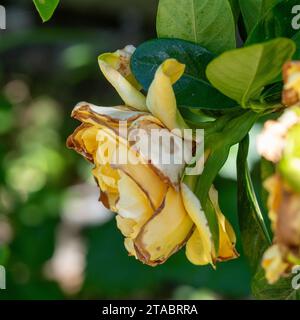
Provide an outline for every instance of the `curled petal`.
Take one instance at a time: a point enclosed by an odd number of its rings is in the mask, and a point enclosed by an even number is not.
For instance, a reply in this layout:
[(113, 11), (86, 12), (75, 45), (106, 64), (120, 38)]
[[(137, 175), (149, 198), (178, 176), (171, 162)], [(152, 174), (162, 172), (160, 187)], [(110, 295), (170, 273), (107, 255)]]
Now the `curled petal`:
[(135, 88), (140, 89), (142, 88), (135, 78), (131, 71), (130, 66), (130, 60), (132, 56), (136, 49), (133, 45), (129, 45), (124, 48), (125, 49), (117, 50), (116, 52), (112, 53), (105, 53), (100, 56), (102, 61), (109, 65), (110, 66), (115, 70), (117, 71), (132, 84)]
[(171, 130), (177, 128), (182, 129), (187, 127), (182, 117), (177, 109), (176, 97), (172, 86), (184, 73), (185, 65), (181, 64), (175, 59), (168, 59), (160, 66), (156, 72), (155, 77), (149, 89), (147, 99), (147, 106), (150, 112), (156, 117), (163, 122), (167, 128)]
[(210, 190), (209, 195), (211, 201), (218, 218), (219, 228), (219, 245), (217, 257), (217, 260), (224, 261), (234, 259), (239, 256), (235, 248), (236, 242), (236, 238), (235, 233), (231, 225), (227, 220), (221, 211), (218, 200), (218, 192), (213, 186)]
[(181, 184), (181, 190), (183, 201), (185, 208), (196, 227), (195, 232), (194, 230), (192, 237), (188, 241), (186, 247), (186, 253), (187, 257), (192, 263), (196, 265), (200, 265), (213, 264), (213, 246), (212, 237), (205, 214), (201, 207), (200, 202), (193, 192), (189, 188), (186, 184)]
[(184, 207), (181, 195), (172, 188), (170, 187), (162, 205), (154, 214), (152, 218), (146, 223), (135, 241), (135, 245), (136, 253), (139, 259), (146, 264), (154, 266), (165, 262), (168, 258), (182, 247), (190, 236), (193, 229), (193, 224)]
[(107, 80), (111, 83), (127, 106), (129, 106), (137, 110), (147, 111), (146, 103), (146, 99), (144, 95), (139, 91), (140, 87), (137, 82), (134, 78), (130, 70), (130, 59), (132, 54), (134, 50), (131, 46), (129, 51), (128, 47), (123, 50), (119, 50), (114, 53), (106, 53), (99, 56), (98, 60), (100, 68)]
[(106, 107), (98, 106), (85, 102), (79, 102), (75, 107), (72, 112), (72, 117), (82, 122), (99, 127), (108, 127), (112, 129), (118, 129), (121, 121), (130, 124), (137, 119), (148, 114), (144, 112), (140, 112), (129, 108), (125, 106), (110, 107)]
[(98, 132), (98, 129), (88, 124), (83, 124), (77, 128), (72, 135), (68, 137), (67, 142), (67, 146), (75, 150), (80, 154), (82, 154), (85, 158), (91, 162), (93, 162), (94, 158), (97, 148), (96, 136)]

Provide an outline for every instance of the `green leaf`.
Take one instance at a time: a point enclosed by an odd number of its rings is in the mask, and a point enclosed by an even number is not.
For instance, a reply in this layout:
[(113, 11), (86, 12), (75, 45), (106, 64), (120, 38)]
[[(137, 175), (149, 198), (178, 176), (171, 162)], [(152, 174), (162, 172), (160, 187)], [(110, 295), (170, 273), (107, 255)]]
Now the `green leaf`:
[(271, 241), (257, 200), (248, 168), (247, 160), (249, 145), (249, 135), (240, 143), (237, 161), (237, 174), (238, 196), (238, 215), (244, 254), (248, 260), (253, 274), (255, 273), (259, 265), (264, 252), (271, 243)]
[(265, 41), (280, 37), (292, 38), (297, 32), (292, 26), (292, 20), (294, 16), (292, 9), (295, 5), (299, 5), (299, 0), (282, 0), (276, 4), (272, 7), (264, 14), (262, 18), (257, 24), (249, 36), (246, 42), (246, 45)]
[(176, 39), (156, 39), (144, 43), (138, 47), (131, 59), (131, 69), (136, 78), (147, 92), (157, 69), (162, 62), (169, 58), (174, 58), (187, 66), (183, 76), (174, 86), (178, 106), (182, 107), (186, 107), (210, 109), (226, 109), (236, 106), (236, 103), (222, 94), (208, 83), (205, 72), (208, 63), (215, 57), (212, 53), (198, 45), (187, 41)]
[(48, 21), (52, 16), (59, 3), (59, 0), (33, 0), (34, 3), (43, 21), (44, 22)]
[(195, 191), (197, 195), (198, 195), (202, 205), (207, 201), (209, 190), (219, 172), (225, 163), (228, 157), (230, 148), (234, 145), (240, 142), (248, 133), (251, 129), (253, 125), (259, 117), (258, 114), (250, 110), (240, 110), (237, 112), (227, 114), (208, 124), (205, 129), (205, 150), (210, 152), (206, 160), (203, 172), (199, 178), (197, 184)]
[(267, 87), (263, 92), (260, 98), (260, 100), (264, 103), (269, 104), (276, 103), (280, 103), (282, 99), (283, 83), (281, 82), (277, 82)]
[(247, 108), (250, 100), (259, 99), (261, 93), (264, 87), (275, 82), (281, 73), (283, 64), (293, 56), (295, 49), (295, 45), (293, 41), (285, 38), (279, 38), (268, 42), (230, 51), (223, 54), (212, 61), (207, 68), (207, 76), (211, 83), (224, 94), (240, 103), (245, 108)]
[(250, 33), (258, 22), (266, 12), (267, 11), (277, 3), (281, 0), (239, 0), (240, 7), (247, 32)]
[(158, 9), (157, 20), (157, 33), (160, 38), (178, 38), (200, 44), (200, 45), (217, 54), (236, 47), (235, 25), (234, 18), (229, 1), (225, 0), (160, 0)]
[(281, 278), (279, 281), (272, 285), (268, 284), (267, 280), (265, 278), (265, 271), (260, 267), (258, 271), (255, 275), (252, 281), (252, 293), (255, 298), (262, 300), (300, 300), (300, 290), (296, 290), (292, 288), (292, 281), (293, 275), (287, 278)]
[(293, 57), (294, 60), (299, 60), (300, 58), (300, 33), (299, 31), (293, 36), (292, 40), (295, 42), (296, 46), (296, 51)]
[(208, 223), (212, 233), (214, 244), (218, 247), (219, 236), (216, 219), (212, 205), (209, 199), (209, 191), (217, 175), (227, 160), (231, 147), (241, 141), (248, 133), (259, 116), (255, 113), (251, 111), (239, 110), (239, 111), (229, 114), (223, 116), (214, 121), (209, 123), (205, 130), (205, 148), (206, 152), (209, 151), (209, 155), (205, 163), (204, 169), (197, 181), (194, 191), (198, 198), (207, 217)]
[(237, 23), (240, 13), (240, 11), (239, 0), (229, 0), (229, 2), (231, 6), (232, 11), (235, 21), (235, 23)]

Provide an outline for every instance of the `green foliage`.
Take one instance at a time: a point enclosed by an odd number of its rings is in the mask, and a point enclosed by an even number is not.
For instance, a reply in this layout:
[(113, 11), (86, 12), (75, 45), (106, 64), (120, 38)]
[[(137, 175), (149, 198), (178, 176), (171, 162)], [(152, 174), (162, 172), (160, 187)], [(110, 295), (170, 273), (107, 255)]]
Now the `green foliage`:
[(255, 274), (260, 264), (262, 255), (271, 243), (270, 239), (256, 196), (250, 175), (247, 162), (249, 143), (249, 137), (247, 136), (240, 144), (237, 160), (237, 166), (238, 196), (237, 194), (238, 202), (238, 213), (241, 236), (244, 254), (248, 260), (252, 273)]
[(231, 6), (232, 12), (236, 23), (237, 23), (240, 13), (239, 0), (229, 0), (229, 2)]
[[(205, 128), (205, 145), (207, 157), (203, 173), (198, 178), (195, 191), (206, 214), (216, 248), (219, 241), (218, 223), (208, 195), (212, 184), (217, 184), (223, 211), (236, 228), (239, 224), (238, 246), (243, 245), (243, 253), (251, 269), (252, 296), (259, 299), (300, 299), (299, 291), (291, 290), (291, 277), (282, 279), (272, 286), (268, 284), (260, 264), (264, 252), (271, 242), (256, 195), (248, 166), (249, 132), (257, 120), (264, 116), (271, 119), (270, 111), (282, 111), (281, 96), (283, 85), (281, 74), (283, 64), (292, 58), (300, 60), (300, 32), (292, 28), (292, 7), (300, 2), (296, 0), (160, 0), (157, 15), (157, 33), (159, 38), (139, 45), (131, 60), (131, 70), (146, 92), (159, 65), (168, 58), (174, 58), (186, 65), (185, 73), (174, 86), (177, 102), (184, 119), (195, 128)], [(13, 237), (8, 232), (6, 243), (0, 247), (0, 264), (7, 266), (9, 289), (5, 293), (5, 298), (61, 298), (66, 295), (58, 283), (45, 278), (45, 268), (55, 252), (57, 230), (61, 228), (60, 218), (64, 209), (64, 192), (78, 182), (87, 184), (85, 171), (91, 170), (65, 149), (65, 140), (70, 131), (69, 112), (63, 113), (51, 99), (36, 99), (43, 91), (67, 106), (86, 96), (99, 101), (99, 91), (106, 102), (111, 104), (110, 93), (102, 89), (104, 85), (92, 81), (99, 78), (92, 58), (99, 52), (125, 41), (122, 32), (111, 34), (106, 30), (93, 36), (88, 31), (74, 32), (72, 25), (69, 31), (57, 29), (6, 35), (0, 46), (0, 51), (6, 53), (10, 50), (18, 52), (27, 46), (45, 46), (48, 54), (48, 47), (62, 42), (68, 47), (63, 53), (60, 44), (54, 49), (59, 53), (35, 74), (31, 72), (39, 58), (25, 64), (21, 58), (16, 59), (13, 72), (3, 79), (9, 79), (16, 74), (22, 74), (32, 85), (29, 93), (17, 87), (17, 94), (11, 95), (10, 83), (4, 83), (0, 96), (0, 133), (4, 138), (0, 145), (0, 223), (13, 229)], [(185, 285), (214, 290), (225, 297), (249, 295), (249, 274), (244, 259), (221, 265), (216, 272), (208, 268), (199, 268), (188, 264), (181, 253), (173, 257), (164, 265), (155, 269), (145, 267), (126, 255), (121, 236), (116, 229), (113, 221), (80, 232), (87, 244), (85, 278), (82, 290), (73, 295), (77, 297), (123, 297), (171, 297), (170, 287)], [(232, 147), (238, 144), (239, 148), (237, 159), (237, 189), (238, 213), (236, 217), (232, 201), (236, 186), (234, 182), (216, 178), (227, 160)], [(59, 4), (59, 0), (33, 0), (43, 22), (48, 21)], [(116, 6), (119, 16), (128, 3), (120, 0)], [(66, 6), (76, 4), (77, 9), (83, 7), (83, 2), (66, 0)], [(268, 163), (262, 162), (263, 172), (275, 169)], [(247, 41), (238, 40), (239, 49), (236, 49), (236, 31)], [(94, 2), (84, 2), (85, 11)], [(298, 175), (291, 171), (291, 178), (297, 180)], [(46, 70), (47, 77), (41, 79), (42, 70)], [(204, 115), (210, 115), (215, 119), (207, 119)], [(22, 92), (26, 98), (19, 99)]]
[(253, 29), (267, 11), (277, 3), (281, 1), (279, 0), (239, 0), (239, 2), (244, 21), (248, 34), (250, 34)]
[(228, 0), (160, 0), (158, 9), (157, 20), (157, 32), (159, 37), (176, 38), (192, 41), (202, 46), (215, 53), (220, 53), (236, 47), (235, 26), (234, 19), (230, 4)]
[(271, 285), (266, 281), (264, 271), (262, 268), (258, 268), (257, 272), (253, 278), (252, 283), (252, 292), (254, 296), (258, 299), (263, 300), (300, 300), (300, 290), (296, 290), (292, 288), (291, 284), (292, 280), (292, 276), (285, 278), (280, 279), (277, 283)]
[(52, 16), (59, 3), (59, 0), (33, 0), (34, 3), (43, 21), (44, 22), (48, 21)]
[(292, 13), (292, 8), (300, 2), (296, 0), (282, 0), (280, 1), (273, 1), (275, 5), (271, 7), (266, 11), (261, 11), (264, 13), (260, 20), (256, 24), (249, 36), (246, 43), (248, 45), (250, 44), (262, 42), (279, 37), (284, 37), (291, 38), (298, 32), (292, 26), (292, 20), (294, 16)]
[(295, 49), (293, 41), (283, 38), (279, 38), (268, 42), (230, 51), (223, 54), (211, 62), (207, 68), (207, 76), (211, 83), (223, 93), (229, 97), (237, 101), (244, 108), (251, 106), (251, 100), (258, 100), (263, 89), (267, 85), (274, 83), (281, 73), (283, 64), (293, 56)]
[(182, 107), (187, 107), (209, 109), (223, 109), (235, 107), (236, 103), (222, 94), (208, 83), (205, 72), (208, 63), (215, 57), (211, 52), (196, 44), (182, 40), (176, 39), (158, 39), (146, 42), (139, 46), (132, 57), (131, 66), (133, 72), (138, 80), (143, 86), (145, 90), (148, 90), (158, 66), (165, 60), (169, 58), (174, 58), (186, 65), (185, 72), (182, 78), (175, 84), (174, 88), (178, 105)]

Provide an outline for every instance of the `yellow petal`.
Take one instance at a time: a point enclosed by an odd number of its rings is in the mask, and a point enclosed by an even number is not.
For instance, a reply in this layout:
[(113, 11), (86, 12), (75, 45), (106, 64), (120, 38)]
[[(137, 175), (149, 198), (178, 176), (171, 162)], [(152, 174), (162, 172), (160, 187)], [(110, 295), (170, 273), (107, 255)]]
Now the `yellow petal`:
[(137, 258), (134, 246), (134, 244), (133, 240), (129, 238), (125, 238), (124, 243), (124, 245), (130, 256), (133, 256)]
[(235, 233), (231, 225), (227, 220), (221, 211), (218, 200), (218, 192), (213, 186), (210, 190), (209, 195), (211, 201), (218, 218), (219, 228), (219, 246), (218, 251), (217, 260), (224, 261), (237, 258), (238, 254), (235, 248), (236, 240)]
[(116, 218), (117, 226), (118, 228), (122, 233), (125, 237), (130, 238), (135, 231), (134, 231), (136, 223), (134, 220), (124, 218), (119, 215), (117, 215)]
[(93, 173), (98, 182), (100, 189), (105, 192), (118, 193), (118, 182), (120, 177), (119, 176), (118, 170), (111, 168), (109, 164), (97, 166), (93, 169)]
[(126, 105), (138, 110), (147, 111), (146, 103), (146, 99), (144, 95), (139, 91), (140, 89), (130, 70), (130, 63), (131, 53), (125, 50), (120, 50), (114, 53), (106, 53), (99, 56), (98, 60), (100, 68), (102, 72), (106, 78), (116, 90)]
[(210, 264), (214, 266), (214, 264), (212, 260), (212, 252), (208, 252), (207, 246), (207, 242), (206, 240), (196, 228), (186, 245), (186, 255), (188, 259), (192, 264), (201, 266), (204, 265)]
[(147, 99), (147, 106), (150, 112), (156, 117), (162, 121), (167, 128), (171, 130), (176, 129), (182, 129), (187, 127), (182, 117), (177, 109), (176, 97), (172, 86), (184, 73), (185, 65), (181, 64), (175, 59), (168, 59), (160, 66), (156, 72), (155, 77), (149, 89)]
[(99, 165), (94, 168), (92, 172), (96, 180), (101, 191), (100, 201), (109, 209), (114, 212), (116, 212), (116, 203), (119, 197), (118, 188), (117, 188), (119, 177), (118, 171), (110, 167), (110, 164), (104, 165)]
[(95, 127), (90, 127), (88, 128), (82, 132), (82, 136), (81, 138), (83, 142), (86, 152), (90, 154), (95, 155), (97, 148), (98, 144), (96, 140), (96, 139), (99, 129)]
[(139, 187), (145, 193), (151, 204), (153, 209), (158, 209), (162, 203), (168, 188), (168, 186), (158, 174), (152, 169), (151, 164), (143, 163), (138, 154), (136, 154), (132, 149), (128, 150), (125, 144), (120, 143), (118, 147), (119, 154), (123, 154), (128, 152), (129, 156), (133, 163), (126, 163), (116, 164), (115, 167), (119, 169), (128, 175)]
[(121, 172), (120, 173), (120, 179), (118, 182), (119, 199), (116, 205), (117, 211), (120, 217), (119, 220), (122, 220), (123, 223), (127, 223), (129, 220), (131, 231), (132, 232), (128, 233), (128, 227), (126, 234), (123, 233), (125, 236), (134, 239), (140, 231), (145, 222), (149, 220), (153, 213), (154, 212), (152, 208), (149, 200), (146, 196), (144, 192), (139, 187), (129, 176)]
[(73, 149), (77, 152), (82, 155), (88, 160), (91, 162), (94, 162), (95, 154), (96, 154), (97, 146), (96, 137), (98, 132), (97, 128), (94, 127), (88, 124), (84, 123), (85, 124), (82, 124), (75, 130), (73, 134), (68, 137), (67, 142), (67, 147)]
[(152, 218), (146, 223), (135, 241), (136, 252), (139, 259), (146, 264), (154, 266), (165, 262), (169, 257), (180, 249), (185, 243), (192, 232), (193, 224), (184, 207), (181, 194), (170, 187), (168, 190), (164, 203), (154, 214)]
[(200, 202), (193, 192), (189, 188), (188, 186), (182, 183), (181, 186), (181, 190), (184, 206), (190, 217), (195, 224), (196, 228), (192, 236), (188, 241), (186, 247), (186, 253), (187, 257), (192, 263), (196, 265), (200, 265), (213, 264), (212, 258), (213, 252), (213, 248), (212, 237), (205, 214), (202, 209)]

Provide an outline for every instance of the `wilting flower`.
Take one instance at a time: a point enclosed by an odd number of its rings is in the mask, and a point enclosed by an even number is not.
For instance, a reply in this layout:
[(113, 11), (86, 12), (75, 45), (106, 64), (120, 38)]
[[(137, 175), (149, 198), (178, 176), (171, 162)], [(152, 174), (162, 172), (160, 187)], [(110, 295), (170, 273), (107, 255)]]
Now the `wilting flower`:
[(293, 62), (286, 63), (284, 66), (283, 71), (284, 87), (282, 99), (283, 100), (283, 104), (287, 106), (292, 106), (299, 103), (300, 99), (300, 62), (298, 61), (291, 61)]
[(264, 255), (262, 264), (266, 272), (266, 277), (270, 283), (275, 283), (283, 274), (288, 274), (294, 265), (300, 263), (300, 194), (294, 191), (283, 177), (278, 173), (265, 180), (265, 187), (269, 193), (268, 206), (270, 219), (272, 223), (272, 227), (274, 234), (274, 244), (268, 249)]
[[(100, 199), (108, 209), (116, 213), (117, 226), (125, 237), (125, 246), (129, 254), (146, 264), (154, 266), (162, 263), (186, 244), (186, 253), (189, 260), (196, 265), (214, 264), (218, 261), (228, 260), (236, 257), (234, 231), (219, 208), (217, 191), (212, 187), (210, 191), (210, 199), (218, 220), (219, 229), (218, 246), (216, 246), (205, 214), (202, 210), (198, 199), (189, 186), (182, 181), (186, 165), (194, 157), (197, 141), (191, 136), (186, 138), (182, 134), (183, 129), (188, 128), (177, 109), (176, 100), (172, 85), (182, 76), (185, 66), (173, 59), (166, 60), (158, 69), (146, 97), (140, 92), (140, 88), (129, 69), (130, 56), (134, 49), (130, 46), (113, 53), (104, 54), (99, 57), (100, 68), (107, 79), (115, 88), (125, 103), (125, 106), (109, 107), (100, 107), (87, 103), (80, 103), (74, 108), (72, 116), (82, 123), (69, 138), (67, 144), (95, 165), (93, 174), (101, 190)], [(149, 153), (148, 142), (152, 147), (153, 131), (163, 138), (156, 141), (157, 150)], [(170, 163), (165, 164), (161, 160), (161, 156), (170, 159)]]
[[(266, 272), (266, 277), (269, 283), (275, 283), (281, 276), (290, 272), (293, 266), (300, 263), (300, 150), (299, 146), (300, 128), (300, 107), (295, 105), (285, 111), (283, 115), (276, 121), (267, 122), (263, 131), (258, 140), (259, 151), (266, 159), (274, 163), (276, 167), (276, 173), (269, 178), (264, 182), (265, 187), (269, 193), (268, 202), (269, 215), (272, 225), (272, 229), (274, 233), (274, 244), (268, 249), (264, 255), (262, 265)], [(284, 68), (284, 77), (286, 82), (283, 97), (286, 106), (291, 102), (295, 104), (299, 103), (300, 97), (298, 94), (300, 81), (300, 74), (299, 63), (288, 63)]]

